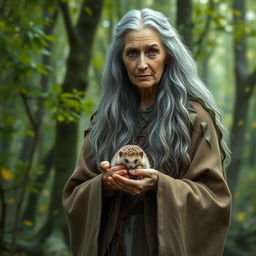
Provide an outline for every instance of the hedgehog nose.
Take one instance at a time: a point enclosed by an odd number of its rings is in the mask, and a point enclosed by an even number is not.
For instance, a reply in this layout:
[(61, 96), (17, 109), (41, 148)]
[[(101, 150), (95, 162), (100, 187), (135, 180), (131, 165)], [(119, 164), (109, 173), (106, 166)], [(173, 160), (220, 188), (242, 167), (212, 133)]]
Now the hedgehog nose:
[(133, 164), (129, 164), (128, 167), (130, 169), (134, 169), (135, 167), (135, 165)]

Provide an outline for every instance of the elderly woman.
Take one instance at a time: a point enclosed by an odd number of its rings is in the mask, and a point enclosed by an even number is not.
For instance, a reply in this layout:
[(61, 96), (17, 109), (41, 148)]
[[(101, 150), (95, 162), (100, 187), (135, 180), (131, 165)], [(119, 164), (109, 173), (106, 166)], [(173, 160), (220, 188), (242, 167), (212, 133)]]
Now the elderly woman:
[[(216, 256), (222, 253), (229, 224), (231, 196), (227, 184), (223, 164), (229, 157), (229, 151), (226, 142), (226, 130), (221, 121), (221, 117), (211, 94), (199, 78), (195, 63), (179, 36), (163, 14), (149, 9), (129, 11), (116, 26), (112, 45), (109, 51), (103, 76), (103, 94), (97, 112), (92, 118), (90, 127), (86, 130), (85, 137), (77, 167), (65, 186), (64, 195), (64, 205), (69, 224), (72, 253), (77, 256), (116, 255), (205, 256)], [(130, 179), (124, 165), (110, 166), (109, 162), (118, 149), (126, 144), (136, 144), (143, 148), (150, 160), (151, 169), (136, 168), (132, 174), (140, 178)]]

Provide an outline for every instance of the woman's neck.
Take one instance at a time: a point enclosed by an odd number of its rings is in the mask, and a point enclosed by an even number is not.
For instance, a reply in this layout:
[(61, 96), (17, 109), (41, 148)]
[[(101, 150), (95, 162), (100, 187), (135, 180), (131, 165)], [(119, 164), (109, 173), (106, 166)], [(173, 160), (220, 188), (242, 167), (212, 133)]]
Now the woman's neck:
[(156, 86), (155, 86), (151, 88), (140, 88), (138, 89), (140, 97), (140, 103), (139, 108), (143, 110), (154, 104), (156, 96)]

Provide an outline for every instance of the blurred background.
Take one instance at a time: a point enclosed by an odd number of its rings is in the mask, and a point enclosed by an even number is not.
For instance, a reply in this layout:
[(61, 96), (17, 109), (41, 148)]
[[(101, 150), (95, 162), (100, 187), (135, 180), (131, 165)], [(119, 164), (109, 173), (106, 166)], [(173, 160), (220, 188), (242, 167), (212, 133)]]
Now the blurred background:
[(32, 0), (0, 0), (0, 255), (71, 255), (69, 251), (67, 226), (61, 203), (63, 187), (75, 166), (85, 130), (88, 125), (90, 117), (97, 107), (101, 91), (101, 76), (106, 53), (112, 38), (113, 28), (122, 15), (131, 9), (151, 8), (163, 12), (182, 35), (197, 62), (201, 78), (212, 92), (223, 114), (223, 118), (231, 134), (232, 161), (227, 170), (228, 181), (233, 195), (233, 205), (232, 220), (224, 251), (224, 256), (256, 256), (256, 250), (256, 89), (256, 1), (252, 0), (129, 0)]

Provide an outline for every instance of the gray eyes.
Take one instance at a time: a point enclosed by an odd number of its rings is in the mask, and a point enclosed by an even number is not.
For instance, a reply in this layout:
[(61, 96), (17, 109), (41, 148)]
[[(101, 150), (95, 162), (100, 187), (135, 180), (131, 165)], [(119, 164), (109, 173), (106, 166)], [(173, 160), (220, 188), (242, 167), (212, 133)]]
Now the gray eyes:
[[(159, 52), (157, 49), (151, 48), (146, 51), (146, 55), (150, 57), (155, 57)], [(131, 58), (135, 58), (140, 54), (139, 51), (135, 50), (130, 50), (129, 52), (128, 50), (127, 56)]]
[(127, 55), (130, 57), (136, 57), (137, 55), (137, 51), (133, 50), (129, 51)]
[(154, 56), (158, 54), (158, 50), (154, 49), (150, 49), (148, 52), (148, 53), (150, 56)]

